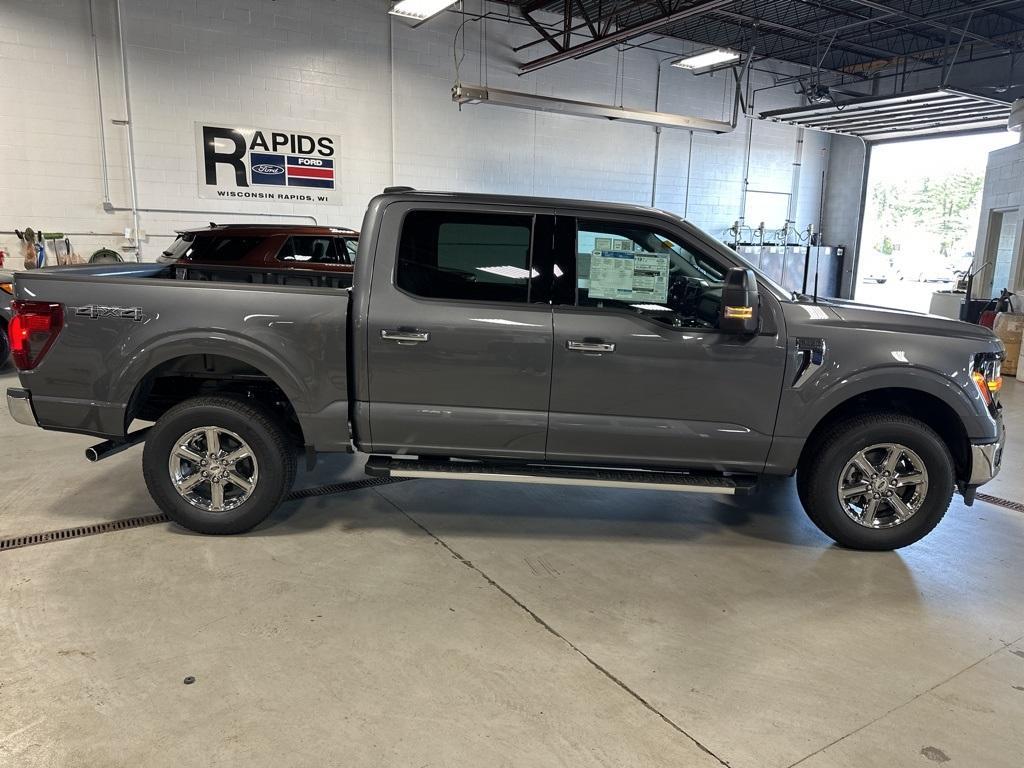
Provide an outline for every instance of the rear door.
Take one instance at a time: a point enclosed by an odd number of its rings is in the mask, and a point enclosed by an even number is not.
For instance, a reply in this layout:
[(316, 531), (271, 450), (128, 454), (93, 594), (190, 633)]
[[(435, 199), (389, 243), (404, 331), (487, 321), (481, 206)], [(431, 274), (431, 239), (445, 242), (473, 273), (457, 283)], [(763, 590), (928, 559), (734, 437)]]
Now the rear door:
[(761, 291), (762, 334), (749, 338), (719, 332), (717, 324), (723, 278), (730, 264), (712, 250), (657, 221), (638, 216), (580, 218), (568, 222), (575, 230), (575, 260), (576, 286), (555, 303), (551, 409), (547, 459), (562, 461), (596, 461), (632, 466), (669, 466), (757, 472), (763, 467), (774, 431), (785, 361), (785, 347), (774, 299), (765, 289)]
[(378, 243), (397, 243), (397, 260), (378, 252), (373, 269), (366, 328), (370, 431), (373, 452), (457, 456), (487, 456), (533, 459), (544, 458), (551, 377), (552, 312), (538, 263), (544, 252), (550, 252), (551, 216), (537, 210), (487, 206), (461, 206), (456, 210), (411, 203), (394, 203), (385, 210)]

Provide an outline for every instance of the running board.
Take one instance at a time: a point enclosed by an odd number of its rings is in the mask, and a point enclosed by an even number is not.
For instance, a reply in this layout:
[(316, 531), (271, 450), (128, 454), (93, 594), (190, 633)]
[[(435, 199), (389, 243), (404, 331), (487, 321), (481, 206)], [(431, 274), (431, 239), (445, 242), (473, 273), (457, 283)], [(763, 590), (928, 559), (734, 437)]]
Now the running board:
[(733, 495), (750, 493), (756, 485), (755, 476), (612, 469), (522, 464), (500, 464), (463, 461), (399, 459), (381, 456), (371, 456), (364, 469), (368, 475), (383, 477), (464, 480), (559, 485), (574, 485), (613, 488), (624, 488)]

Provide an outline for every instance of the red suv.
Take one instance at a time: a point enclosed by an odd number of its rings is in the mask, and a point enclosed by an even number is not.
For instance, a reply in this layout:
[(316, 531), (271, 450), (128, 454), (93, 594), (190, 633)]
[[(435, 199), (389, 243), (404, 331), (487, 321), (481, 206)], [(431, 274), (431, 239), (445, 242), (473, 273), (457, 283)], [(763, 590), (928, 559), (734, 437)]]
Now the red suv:
[(299, 269), (351, 273), (354, 267), (359, 233), (350, 229), (323, 226), (280, 224), (251, 225), (247, 224), (211, 225), (207, 228), (179, 232), (179, 238), (156, 260), (160, 262), (196, 265), (253, 267), (267, 269)]

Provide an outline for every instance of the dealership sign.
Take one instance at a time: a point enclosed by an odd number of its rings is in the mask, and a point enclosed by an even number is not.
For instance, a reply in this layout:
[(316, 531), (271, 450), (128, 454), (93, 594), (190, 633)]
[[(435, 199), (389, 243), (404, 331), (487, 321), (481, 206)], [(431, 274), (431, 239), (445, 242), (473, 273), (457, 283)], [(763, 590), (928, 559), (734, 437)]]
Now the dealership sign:
[(340, 179), (337, 164), (341, 137), (329, 135), (279, 130), (233, 127), (196, 123), (199, 198), (241, 201), (340, 203)]

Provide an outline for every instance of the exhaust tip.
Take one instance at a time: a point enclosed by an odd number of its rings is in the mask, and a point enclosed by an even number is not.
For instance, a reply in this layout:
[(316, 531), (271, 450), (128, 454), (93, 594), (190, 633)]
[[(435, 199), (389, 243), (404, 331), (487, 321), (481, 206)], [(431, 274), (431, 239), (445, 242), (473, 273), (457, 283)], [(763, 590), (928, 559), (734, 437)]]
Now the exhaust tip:
[(85, 455), (88, 461), (95, 462), (99, 460), (100, 456), (98, 451), (94, 447), (90, 447), (85, 450)]

